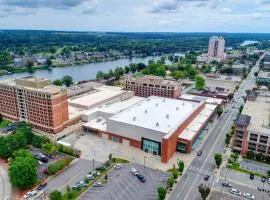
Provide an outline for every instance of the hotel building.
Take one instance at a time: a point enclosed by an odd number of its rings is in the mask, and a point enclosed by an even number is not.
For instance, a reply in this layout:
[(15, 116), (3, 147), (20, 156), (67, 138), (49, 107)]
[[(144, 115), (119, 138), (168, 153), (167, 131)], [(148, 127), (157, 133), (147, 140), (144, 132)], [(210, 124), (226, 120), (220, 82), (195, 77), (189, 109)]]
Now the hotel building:
[(220, 36), (221, 37), (216, 36), (212, 36), (214, 37), (211, 37), (209, 41), (208, 52), (208, 57), (213, 58), (214, 58), (219, 61), (223, 61), (224, 60), (224, 56), (225, 42), (224, 38)]
[(12, 120), (19, 121), (25, 121), (31, 124), (33, 128), (44, 132), (51, 133), (57, 133), (64, 129), (70, 123), (69, 118), (68, 109), (67, 92), (64, 88), (57, 86), (51, 85), (50, 81), (45, 79), (32, 77), (25, 77), (25, 78), (3, 81), (0, 82), (0, 112), (3, 116)]
[(148, 75), (136, 77), (129, 75), (128, 74), (125, 78), (124, 85), (125, 90), (127, 90), (134, 91), (136, 96), (146, 97), (151, 96), (158, 96), (172, 98), (176, 98), (180, 96), (182, 92), (182, 90), (181, 81), (167, 80), (161, 77), (155, 76), (146, 76)]

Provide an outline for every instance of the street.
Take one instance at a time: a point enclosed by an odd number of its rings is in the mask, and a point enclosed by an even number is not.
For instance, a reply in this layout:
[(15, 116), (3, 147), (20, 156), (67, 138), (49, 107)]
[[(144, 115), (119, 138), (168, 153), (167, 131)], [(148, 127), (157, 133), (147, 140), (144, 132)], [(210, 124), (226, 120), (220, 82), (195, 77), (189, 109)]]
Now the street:
[[(239, 107), (244, 104), (243, 95), (244, 97), (246, 89), (251, 89), (255, 82), (254, 72), (258, 70), (259, 62), (263, 57), (263, 55), (253, 68), (245, 80), (243, 80), (239, 87), (239, 90), (235, 92), (233, 99), (234, 99), (234, 103), (229, 103), (227, 107), (228, 112), (223, 114), (220, 118), (218, 123), (215, 126), (200, 150), (204, 153), (199, 157), (195, 157), (191, 164), (182, 177), (178, 183), (174, 191), (170, 194), (169, 199), (173, 200), (177, 199), (186, 200), (190, 200), (201, 199), (198, 191), (198, 187), (201, 183), (205, 183), (212, 189), (215, 182), (218, 176), (217, 175), (216, 166), (214, 158), (214, 154), (217, 152), (223, 153), (225, 147), (224, 143), (225, 135), (230, 129), (233, 124), (233, 120), (237, 115)], [(208, 181), (204, 181), (204, 177), (207, 173), (210, 177)]]

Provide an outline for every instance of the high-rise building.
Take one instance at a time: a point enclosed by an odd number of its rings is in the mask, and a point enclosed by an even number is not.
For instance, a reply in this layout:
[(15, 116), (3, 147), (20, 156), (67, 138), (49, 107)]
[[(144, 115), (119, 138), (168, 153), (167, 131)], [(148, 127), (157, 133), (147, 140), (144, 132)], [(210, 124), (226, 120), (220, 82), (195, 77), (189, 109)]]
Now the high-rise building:
[(219, 61), (223, 61), (225, 56), (224, 55), (225, 41), (223, 37), (222, 36), (218, 37), (219, 36), (214, 36), (212, 37), (211, 37), (209, 41), (208, 52), (208, 57), (214, 58)]
[(19, 79), (2, 81), (0, 83), (0, 113), (5, 117), (17, 121), (25, 121), (29, 123), (36, 129), (49, 133), (57, 133), (64, 129), (67, 124), (69, 119), (68, 108), (67, 93), (66, 89), (58, 86), (51, 85), (50, 81), (42, 78), (36, 78), (31, 76)]
[(136, 96), (148, 97), (149, 96), (159, 96), (163, 97), (176, 98), (180, 96), (182, 92), (182, 90), (181, 81), (167, 80), (161, 77), (155, 76), (142, 76), (136, 77), (128, 75), (125, 78), (124, 87), (127, 91), (128, 90), (134, 91)]

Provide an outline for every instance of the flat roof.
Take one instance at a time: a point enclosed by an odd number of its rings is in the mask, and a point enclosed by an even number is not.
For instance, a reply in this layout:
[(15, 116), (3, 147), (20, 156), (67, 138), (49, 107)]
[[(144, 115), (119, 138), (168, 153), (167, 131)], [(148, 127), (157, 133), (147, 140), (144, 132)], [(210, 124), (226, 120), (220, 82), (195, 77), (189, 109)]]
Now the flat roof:
[(195, 101), (200, 101), (205, 102), (209, 104), (214, 104), (218, 105), (222, 104), (223, 100), (223, 99), (216, 98), (210, 97), (206, 97), (195, 95), (187, 94), (183, 94), (179, 97), (182, 99), (185, 99)]
[(181, 139), (187, 140), (191, 140), (197, 135), (199, 131), (207, 121), (212, 114), (215, 110), (217, 106), (218, 105), (210, 104), (206, 104), (204, 108), (193, 120), (186, 128), (186, 129), (182, 131), (183, 132), (179, 134), (178, 138)]
[(91, 114), (96, 112), (99, 111), (107, 113), (116, 114), (130, 107), (139, 102), (143, 101), (146, 98), (135, 96), (132, 97), (128, 99), (124, 100), (117, 99), (119, 100), (114, 100), (99, 106), (89, 110), (83, 113), (85, 115), (91, 115)]
[(140, 127), (157, 131), (166, 134), (174, 132), (178, 126), (198, 108), (202, 103), (175, 99), (165, 98), (163, 97), (151, 96), (129, 108), (111, 117), (110, 116), (110, 120), (116, 121)]
[(73, 104), (77, 104), (86, 107), (90, 107), (97, 104), (98, 103), (117, 96), (125, 92), (126, 91), (121, 90), (121, 88), (113, 87), (104, 86), (97, 88), (97, 89), (79, 96), (73, 97), (69, 99), (69, 102)]
[(242, 114), (251, 116), (251, 119), (249, 124), (248, 129), (249, 130), (256, 132), (258, 132), (268, 134), (270, 135), (270, 97), (264, 96), (258, 96), (255, 101), (246, 101), (246, 103), (243, 109)]

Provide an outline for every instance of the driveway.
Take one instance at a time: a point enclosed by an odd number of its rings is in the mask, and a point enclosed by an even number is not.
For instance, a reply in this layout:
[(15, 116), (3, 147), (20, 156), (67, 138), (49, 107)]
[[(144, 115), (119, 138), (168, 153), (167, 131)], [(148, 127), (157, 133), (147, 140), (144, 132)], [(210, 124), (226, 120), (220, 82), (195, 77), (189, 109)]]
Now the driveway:
[(86, 175), (96, 167), (100, 165), (100, 163), (96, 162), (95, 161), (93, 165), (93, 161), (82, 159), (75, 159), (68, 168), (59, 174), (48, 181), (48, 186), (44, 189), (44, 193), (47, 195), (52, 191), (57, 189), (58, 190), (62, 192), (65, 192), (67, 187), (68, 186), (72, 187), (76, 182), (82, 181), (84, 180)]

